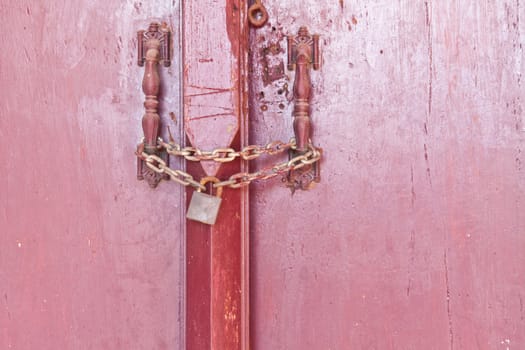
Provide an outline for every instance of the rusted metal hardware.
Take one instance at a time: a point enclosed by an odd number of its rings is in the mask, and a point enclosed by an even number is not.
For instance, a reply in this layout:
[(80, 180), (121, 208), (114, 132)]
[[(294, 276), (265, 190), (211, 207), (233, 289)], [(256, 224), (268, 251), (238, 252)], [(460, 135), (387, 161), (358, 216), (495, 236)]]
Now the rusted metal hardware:
[[(145, 95), (145, 113), (142, 119), (142, 125), (144, 136), (143, 142), (137, 146), (137, 154), (160, 155), (161, 147), (158, 143), (159, 130), (160, 126), (160, 118), (158, 114), (158, 98), (160, 87), (160, 78), (158, 70), (158, 66), (161, 61), (165, 67), (170, 66), (170, 32), (166, 24), (151, 23), (147, 31), (142, 30), (137, 33), (138, 61), (138, 66), (145, 66), (144, 79), (143, 77), (142, 88)], [(150, 167), (145, 168), (143, 160), (139, 157), (137, 161), (137, 178), (141, 180), (145, 179), (152, 188), (156, 187), (162, 178), (162, 175), (153, 171)]]
[[(275, 177), (279, 175), (284, 175), (292, 171), (298, 171), (303, 168), (311, 166), (313, 164), (318, 163), (321, 157), (321, 150), (309, 144), (306, 152), (291, 159), (274, 165), (252, 173), (241, 172), (233, 175), (224, 181), (215, 182), (213, 188), (227, 187), (235, 189), (247, 186), (253, 181), (262, 180), (267, 180)], [(148, 169), (160, 176), (167, 175), (173, 181), (185, 186), (191, 186), (197, 190), (205, 190), (203, 184), (194, 180), (193, 176), (181, 170), (171, 169), (165, 160), (156, 155), (149, 155), (144, 152), (136, 154), (146, 165)]]
[(287, 37), (288, 45), (288, 70), (296, 70), (293, 90), (294, 102), (294, 109), (293, 113), (294, 121), (294, 129), (297, 146), (297, 151), (301, 152), (305, 150), (310, 138), (310, 107), (311, 87), (310, 70), (312, 66), (316, 70), (320, 69), (319, 50), (319, 35), (309, 35), (307, 27), (301, 27), (296, 36), (291, 35)]
[(168, 143), (160, 139), (159, 143), (166, 151), (170, 155), (183, 157), (187, 160), (192, 161), (207, 161), (212, 160), (221, 163), (225, 163), (233, 161), (239, 157), (245, 160), (252, 160), (257, 158), (264, 154), (271, 155), (276, 155), (295, 148), (295, 139), (292, 138), (289, 142), (285, 143), (281, 141), (273, 141), (263, 146), (257, 145), (250, 145), (245, 147), (240, 151), (236, 151), (232, 148), (218, 148), (211, 151), (204, 151), (194, 147), (182, 147), (174, 142), (171, 141)]
[[(164, 142), (159, 136), (160, 118), (158, 114), (158, 97), (160, 88), (159, 63), (170, 66), (169, 47), (170, 32), (167, 27), (152, 22), (147, 31), (138, 31), (138, 66), (146, 66), (142, 86), (146, 98), (144, 104), (146, 111), (142, 120), (144, 136), (143, 141), (138, 145), (136, 153), (138, 161), (137, 176), (139, 180), (146, 179), (150, 187), (156, 187), (162, 179), (171, 180), (185, 186), (191, 186), (198, 190), (202, 190), (206, 187), (183, 170), (174, 170), (169, 167), (169, 155), (180, 156), (190, 161), (201, 161), (230, 162), (238, 158), (253, 160), (265, 154), (274, 155), (289, 150), (289, 160), (253, 173), (244, 172), (232, 175), (225, 181), (216, 180), (213, 187), (218, 188), (228, 187), (237, 188), (249, 185), (252, 181), (269, 179), (279, 175), (287, 174), (287, 183), (294, 191), (296, 188), (309, 189), (312, 183), (320, 180), (318, 163), (323, 152), (311, 144), (309, 137), (310, 129), (309, 106), (311, 84), (309, 74), (310, 67), (319, 68), (318, 40), (319, 36), (310, 36), (306, 28), (302, 27), (297, 36), (288, 38), (289, 50), (288, 67), (296, 70), (294, 89), (295, 106), (294, 111), (294, 130), (296, 137), (287, 142), (273, 141), (263, 146), (249, 145), (238, 151), (231, 148), (218, 148), (207, 152), (195, 147), (181, 147), (170, 138), (170, 142)], [(256, 8), (264, 8), (259, 0), (255, 2)]]
[(268, 13), (266, 9), (262, 3), (262, 0), (255, 0), (255, 2), (249, 7), (248, 12), (248, 17), (249, 21), (252, 26), (257, 28), (261, 27), (267, 22), (268, 18)]
[(140, 153), (137, 151), (136, 155), (147, 167), (152, 172), (156, 174), (161, 178), (166, 177), (170, 180), (180, 184), (184, 186), (191, 186), (196, 189), (205, 189), (205, 187), (198, 182), (194, 180), (193, 176), (181, 170), (177, 170), (170, 168), (166, 160), (156, 155), (150, 155), (144, 152)]
[(158, 51), (158, 58), (157, 62), (161, 62), (165, 67), (169, 67), (171, 65), (170, 42), (170, 31), (166, 23), (162, 23), (162, 25), (156, 22), (152, 22), (147, 31), (143, 30), (137, 31), (138, 65), (142, 67), (147, 60), (147, 51), (152, 48)]
[(261, 170), (251, 173), (238, 173), (233, 175), (227, 180), (214, 184), (214, 187), (222, 187), (226, 186), (234, 189), (248, 186), (251, 182), (259, 180), (267, 180), (275, 177), (279, 175), (285, 175), (291, 172), (300, 171), (301, 169), (310, 167), (314, 164), (318, 163), (321, 158), (321, 150), (310, 145), (308, 150), (301, 155), (298, 155), (289, 160)]
[[(298, 189), (304, 190), (308, 190), (312, 189), (315, 185), (321, 181), (321, 177), (320, 160), (322, 157), (322, 152), (323, 152), (321, 148), (315, 148), (318, 154), (317, 161), (310, 163), (305, 166), (298, 169), (295, 168), (290, 170), (287, 175), (283, 180), (288, 188), (294, 193)], [(300, 153), (294, 150), (290, 150), (289, 155), (290, 159), (294, 159), (301, 156), (301, 155), (306, 153)]]
[[(290, 160), (305, 153), (310, 142), (310, 132), (311, 128), (310, 111), (311, 85), (310, 69), (318, 70), (321, 65), (319, 50), (319, 35), (310, 35), (306, 27), (301, 27), (296, 35), (290, 35), (287, 37), (288, 47), (288, 70), (295, 70), (295, 78), (293, 90), (294, 102), (293, 116), (294, 120), (293, 125), (297, 146), (295, 150), (290, 150)], [(287, 181), (290, 188), (294, 191), (299, 188), (305, 190), (310, 189), (314, 183), (320, 182), (320, 174), (319, 161), (297, 171), (290, 171)]]

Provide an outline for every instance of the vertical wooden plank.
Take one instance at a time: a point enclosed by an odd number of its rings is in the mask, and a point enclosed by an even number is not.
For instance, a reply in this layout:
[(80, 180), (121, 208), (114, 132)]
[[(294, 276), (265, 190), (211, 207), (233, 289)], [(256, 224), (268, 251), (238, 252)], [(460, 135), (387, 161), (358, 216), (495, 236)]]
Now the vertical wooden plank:
[[(197, 3), (184, 2), (183, 12), (184, 72), (184, 121), (188, 144), (204, 149), (227, 147), (239, 148), (247, 142), (245, 95), (246, 48), (245, 1), (235, 0), (220, 2), (204, 0)], [(218, 221), (213, 227), (191, 221), (187, 221), (187, 268), (186, 319), (187, 328), (186, 339), (187, 349), (248, 349), (248, 306), (247, 263), (248, 243), (247, 190), (235, 190), (225, 189)], [(200, 164), (188, 162), (187, 169), (198, 178), (206, 174), (226, 178), (234, 173), (245, 170), (245, 165), (236, 161), (225, 165), (209, 162)], [(188, 190), (188, 202), (192, 193)]]
[[(145, 28), (154, 19), (163, 20), (178, 28), (178, 1), (164, 1), (148, 3), (129, 0), (14, 1), (7, 0), (0, 3), (1, 29), (4, 34), (0, 54), (0, 86), (3, 97), (0, 105), (2, 164), (6, 169), (0, 189), (0, 349), (178, 349), (180, 341), (180, 271), (184, 263), (181, 259), (180, 236), (181, 189), (175, 184), (163, 183), (154, 191), (136, 179), (136, 160), (133, 152), (140, 139), (143, 96), (141, 89), (143, 70), (136, 65), (136, 30)], [(163, 121), (176, 134), (176, 127), (167, 116), (169, 110), (178, 113), (179, 78), (177, 66), (181, 61), (175, 56), (173, 69), (161, 71), (164, 84), (161, 102)]]
[(434, 171), (441, 183), (440, 198), (436, 199), (442, 213), (444, 238), (443, 260), (447, 293), (447, 311), (450, 349), (511, 349), (525, 347), (525, 325), (523, 307), (525, 260), (525, 222), (524, 207), (525, 179), (521, 164), (525, 137), (523, 125), (523, 101), (525, 94), (522, 82), (525, 37), (521, 18), (525, 15), (523, 5), (518, 1), (485, 2), (452, 0), (447, 2), (433, 1), (428, 4), (434, 14), (431, 21), (433, 62), (431, 119), (428, 136), (432, 139), (428, 154), (440, 167)]
[(324, 63), (320, 71), (312, 73), (313, 95), (312, 118), (314, 142), (324, 149), (322, 181), (314, 190), (292, 195), (277, 183), (259, 184), (252, 187), (252, 257), (253, 349), (447, 349), (448, 333), (442, 254), (443, 240), (434, 223), (439, 221), (440, 215), (434, 211), (432, 190), (427, 179), (423, 150), (424, 126), (428, 111), (428, 32), (425, 2), (349, 1), (326, 3), (304, 0), (299, 7), (291, 1), (264, 1), (270, 12), (270, 25), (251, 38), (258, 46), (253, 58), (252, 96), (263, 97), (252, 102), (251, 119), (253, 143), (276, 138), (286, 139), (292, 132), (292, 108), (287, 92), (293, 84), (294, 73), (285, 71), (286, 44), (283, 35), (296, 32), (299, 26), (306, 24), (311, 32), (321, 34), (321, 53)]
[(314, 90), (312, 116), (314, 142), (324, 148), (322, 182), (314, 191), (290, 195), (275, 183), (255, 184), (251, 191), (253, 348), (259, 349), (510, 349), (523, 347), (525, 332), (523, 309), (525, 251), (525, 179), (521, 165), (525, 136), (523, 125), (523, 19), (523, 5), (515, 1), (490, 2), (468, 1), (367, 1), (301, 2), (265, 0), (271, 23), (251, 36), (253, 73), (251, 84), (251, 134), (253, 143), (288, 137), (292, 132), (289, 88), (293, 83), (293, 73), (285, 71), (285, 34), (294, 33), (301, 24), (321, 35), (324, 66), (312, 75)]

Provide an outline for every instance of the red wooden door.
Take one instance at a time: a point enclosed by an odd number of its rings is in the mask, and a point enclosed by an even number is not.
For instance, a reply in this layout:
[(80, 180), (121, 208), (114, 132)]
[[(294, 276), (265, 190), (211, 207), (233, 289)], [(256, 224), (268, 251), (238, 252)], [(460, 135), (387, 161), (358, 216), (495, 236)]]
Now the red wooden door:
[(250, 125), (252, 144), (288, 138), (292, 129), (291, 88), (295, 74), (286, 70), (286, 34), (295, 34), (301, 24), (321, 35), (322, 68), (313, 72), (312, 140), (323, 148), (322, 182), (313, 191), (292, 193), (275, 183), (261, 183), (251, 187), (251, 304), (253, 349), (380, 349), (525, 349), (525, 174), (522, 166), (525, 137), (523, 118), (524, 25), (525, 7), (516, 1), (301, 1), (263, 0), (271, 18), (267, 26), (251, 33), (252, 63)]
[[(524, 296), (525, 250), (525, 185), (521, 153), (525, 143), (522, 100), (524, 9), (520, 2), (481, 3), (477, 1), (375, 2), (262, 0), (270, 15), (269, 24), (246, 35), (246, 1), (229, 0), (219, 7), (215, 1), (155, 2), (80, 0), (31, 4), (8, 0), (0, 4), (4, 37), (0, 60), (0, 81), (4, 97), (0, 109), (0, 142), (4, 180), (0, 188), (0, 347), (8, 349), (247, 349), (250, 342), (253, 349), (519, 349), (525, 346)], [(221, 219), (214, 228), (184, 221), (186, 195), (176, 184), (164, 182), (154, 191), (135, 180), (134, 146), (141, 136), (140, 121), (142, 114), (141, 70), (136, 65), (135, 33), (156, 19), (167, 21), (175, 31), (173, 67), (162, 70), (161, 118), (176, 137), (206, 148), (247, 145), (260, 144), (292, 137), (292, 87), (295, 73), (286, 71), (286, 34), (294, 34), (302, 24), (321, 36), (322, 68), (313, 73), (312, 139), (324, 149), (321, 183), (312, 191), (292, 193), (277, 181), (253, 184), (250, 196), (250, 250), (246, 226), (248, 222), (247, 191), (225, 190)], [(187, 165), (194, 175), (212, 174), (223, 177), (247, 168), (238, 162), (218, 169)], [(250, 261), (251, 333), (247, 329), (248, 284), (245, 275)], [(254, 168), (266, 165), (273, 160), (254, 160)], [(184, 23), (179, 42), (179, 17)]]
[[(0, 108), (0, 143), (3, 180), (0, 186), (0, 349), (177, 349), (181, 343), (184, 306), (181, 302), (184, 290), (181, 274), (184, 268), (181, 222), (182, 190), (174, 184), (162, 183), (160, 191), (152, 192), (147, 185), (137, 182), (134, 149), (141, 137), (140, 122), (143, 112), (142, 76), (136, 62), (136, 30), (145, 29), (153, 18), (168, 21), (174, 28), (178, 28), (178, 3), (170, 1), (145, 2), (106, 0), (35, 1), (27, 2), (8, 0), (0, 3), (1, 27), (3, 34), (0, 55), (0, 82), (2, 97)], [(164, 84), (162, 102), (165, 118), (170, 110), (179, 115), (179, 68), (161, 71)], [(177, 126), (171, 129), (177, 137)], [(176, 34), (175, 47), (179, 46)]]

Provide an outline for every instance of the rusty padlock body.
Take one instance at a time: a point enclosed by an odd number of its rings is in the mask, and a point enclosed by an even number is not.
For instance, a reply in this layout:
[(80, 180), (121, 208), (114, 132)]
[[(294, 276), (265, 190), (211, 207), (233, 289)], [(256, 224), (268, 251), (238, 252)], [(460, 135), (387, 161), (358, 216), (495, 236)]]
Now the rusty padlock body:
[[(220, 187), (216, 190), (218, 195), (214, 196), (201, 192), (200, 189), (193, 193), (187, 213), (186, 217), (191, 220), (197, 221), (209, 225), (215, 225), (222, 200), (221, 195), (224, 188)], [(205, 177), (199, 182), (203, 185), (205, 185), (209, 182), (216, 183), (221, 181), (215, 177)]]

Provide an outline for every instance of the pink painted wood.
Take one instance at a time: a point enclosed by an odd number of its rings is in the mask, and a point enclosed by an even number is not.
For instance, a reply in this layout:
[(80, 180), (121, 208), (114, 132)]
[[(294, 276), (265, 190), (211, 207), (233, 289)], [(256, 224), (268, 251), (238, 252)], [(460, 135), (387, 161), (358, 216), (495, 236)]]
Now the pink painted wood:
[[(0, 185), (0, 348), (25, 350), (44, 349), (178, 349), (181, 344), (182, 281), (179, 277), (184, 268), (180, 227), (181, 189), (175, 184), (163, 183), (154, 191), (136, 179), (134, 148), (142, 135), (143, 94), (141, 90), (143, 70), (136, 65), (136, 31), (147, 27), (152, 20), (165, 20), (174, 28), (178, 27), (178, 2), (139, 2), (128, 0), (15, 1), (7, 0), (0, 5), (1, 27), (4, 38), (0, 58), (0, 85), (3, 97), (0, 107), (0, 136), (2, 181)], [(163, 126), (169, 125), (176, 135), (178, 126), (164, 117), (171, 111), (179, 115), (178, 69), (162, 69), (161, 117)]]
[(324, 149), (321, 183), (313, 191), (291, 194), (278, 183), (264, 183), (251, 187), (252, 284), (252, 349), (309, 349), (525, 349), (525, 194), (523, 102), (525, 98), (522, 76), (524, 70), (525, 6), (518, 1), (482, 2), (473, 0), (421, 1), (316, 1), (264, 0), (270, 18), (267, 26), (252, 33), (251, 142), (260, 143), (273, 139), (286, 139), (293, 132), (291, 91), (294, 75), (284, 71), (286, 35), (295, 33), (300, 25), (307, 25), (311, 33), (321, 33), (322, 69), (312, 72), (313, 95), (311, 115), (313, 141)]
[[(312, 132), (314, 142), (324, 148), (323, 182), (313, 191), (292, 195), (276, 182), (255, 185), (252, 203), (252, 349), (519, 349), (525, 346), (525, 315), (523, 309), (525, 262), (525, 182), (521, 156), (525, 141), (522, 76), (525, 7), (518, 2), (441, 1), (411, 2), (335, 2), (263, 0), (270, 17), (269, 25), (252, 34), (251, 135), (253, 144), (289, 138), (293, 132), (290, 97), (293, 74), (285, 71), (285, 35), (295, 33), (301, 24), (321, 35), (322, 70), (313, 73)], [(179, 25), (177, 4), (97, 0), (49, 1), (37, 4), (8, 0), (0, 6), (6, 38), (0, 57), (0, 84), (5, 101), (0, 106), (0, 146), (4, 151), (0, 168), (5, 179), (0, 187), (0, 349), (171, 349), (183, 346), (182, 265), (181, 192), (175, 184), (162, 183), (155, 192), (135, 180), (133, 149), (140, 136), (142, 71), (135, 66), (135, 32), (155, 19), (165, 19), (175, 28)], [(188, 270), (204, 271), (205, 275), (188, 274), (195, 310), (199, 312), (186, 327), (195, 336), (203, 329), (204, 348), (197, 341), (187, 344), (195, 349), (247, 347), (247, 286), (244, 278), (248, 239), (240, 218), (246, 215), (246, 193), (225, 193), (226, 213), (215, 231), (189, 225)], [(240, 93), (220, 93), (234, 104), (212, 103), (222, 111), (197, 113), (200, 102), (189, 96), (186, 114), (194, 140), (213, 137), (205, 146), (245, 144), (246, 125), (239, 122), (246, 101)], [(176, 130), (182, 125), (164, 117), (171, 111), (178, 117), (178, 69), (162, 70), (161, 123)], [(226, 25), (229, 42), (246, 48), (233, 16), (246, 7), (244, 2), (229, 1), (214, 24)], [(234, 121), (232, 127), (195, 126), (192, 115)], [(197, 75), (196, 95), (234, 87), (238, 85), (212, 84)], [(207, 65), (210, 58), (203, 51), (190, 65)], [(232, 53), (232, 47), (214, 42), (213, 49)], [(222, 168), (218, 174), (239, 170), (239, 163)], [(231, 81), (242, 79), (230, 65)], [(189, 35), (202, 29), (194, 25)]]

